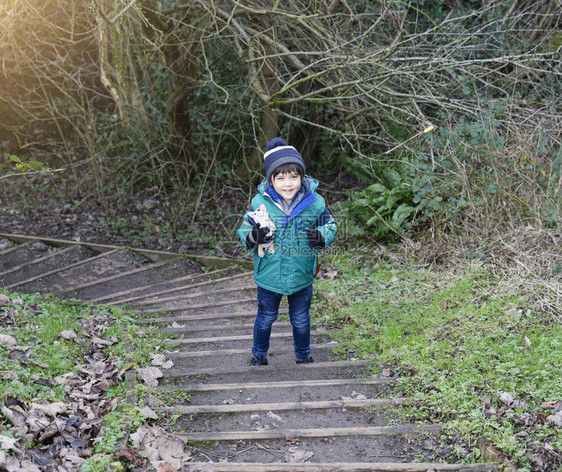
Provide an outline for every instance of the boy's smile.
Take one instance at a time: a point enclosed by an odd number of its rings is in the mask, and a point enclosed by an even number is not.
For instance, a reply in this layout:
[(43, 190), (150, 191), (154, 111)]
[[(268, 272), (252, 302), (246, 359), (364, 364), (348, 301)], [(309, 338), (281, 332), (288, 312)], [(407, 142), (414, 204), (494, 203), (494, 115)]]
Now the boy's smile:
[(274, 189), (286, 202), (290, 204), (297, 193), (300, 189), (302, 184), (302, 178), (296, 171), (291, 173), (281, 173), (275, 176), (272, 180), (272, 184)]

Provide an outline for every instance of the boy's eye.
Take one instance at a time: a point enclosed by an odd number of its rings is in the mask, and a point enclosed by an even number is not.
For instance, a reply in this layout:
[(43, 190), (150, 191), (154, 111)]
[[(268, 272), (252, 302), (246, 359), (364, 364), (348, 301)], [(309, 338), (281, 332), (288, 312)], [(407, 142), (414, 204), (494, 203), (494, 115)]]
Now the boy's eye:
[(288, 175), (289, 174), (280, 174), (274, 178), (274, 181), (280, 183), (286, 180), (297, 180), (300, 178), (299, 174), (296, 173)]

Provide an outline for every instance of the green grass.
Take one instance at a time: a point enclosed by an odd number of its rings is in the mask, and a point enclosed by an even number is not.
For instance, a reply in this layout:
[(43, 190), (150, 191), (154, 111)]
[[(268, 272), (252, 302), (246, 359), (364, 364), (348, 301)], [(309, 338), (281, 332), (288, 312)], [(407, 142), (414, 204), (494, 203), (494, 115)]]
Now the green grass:
[(32, 380), (30, 376), (37, 376), (46, 379), (50, 379), (68, 372), (79, 362), (84, 348), (75, 342), (58, 338), (58, 334), (64, 330), (79, 330), (78, 319), (89, 313), (83, 308), (69, 306), (64, 308), (53, 299), (47, 296), (25, 295), (19, 294), (21, 304), (10, 304), (3, 308), (3, 315), (8, 308), (13, 317), (4, 317), (2, 333), (16, 337), (19, 346), (30, 346), (29, 364), (10, 359), (11, 346), (0, 346), (0, 371), (10, 371), (17, 374), (18, 380), (0, 383), (0, 401), (4, 402), (7, 396), (17, 396), (26, 401), (39, 398), (46, 398), (55, 401), (62, 401), (63, 387), (51, 387), (42, 385)]
[[(406, 394), (419, 397), (420, 401), (414, 408), (404, 408), (399, 412), (403, 420), (447, 423), (470, 443), (483, 436), (507, 454), (521, 471), (533, 470), (527, 454), (547, 443), (557, 451), (562, 451), (562, 437), (554, 427), (539, 419), (551, 413), (540, 408), (542, 402), (562, 400), (562, 326), (546, 313), (542, 313), (531, 301), (512, 291), (506, 292), (494, 277), (483, 269), (465, 271), (457, 275), (440, 271), (381, 264), (370, 265), (362, 262), (368, 260), (368, 254), (356, 254), (323, 257), (323, 264), (329, 264), (340, 272), (334, 281), (321, 280), (316, 283), (317, 290), (328, 293), (329, 302), (317, 297), (313, 313), (322, 313), (315, 322), (340, 329), (335, 338), (343, 345), (338, 349), (343, 358), (350, 349), (356, 357), (373, 358), (378, 370), (389, 368), (398, 372), (401, 387)], [(498, 403), (499, 391), (508, 392), (514, 399), (527, 402), (528, 406), (508, 408)], [(508, 312), (515, 307), (523, 307), (523, 316), (519, 318)], [(522, 414), (539, 420), (525, 426)], [(496, 416), (488, 412), (490, 405), (501, 413)], [(531, 349), (525, 349), (525, 337), (531, 341)], [(475, 453), (466, 458), (473, 461)]]
[[(5, 403), (9, 397), (16, 397), (25, 402), (53, 401), (65, 401), (64, 386), (53, 385), (50, 380), (57, 376), (71, 372), (87, 362), (85, 357), (91, 354), (89, 339), (81, 334), (83, 327), (81, 321), (96, 315), (109, 315), (110, 321), (103, 338), (113, 338), (118, 341), (106, 349), (106, 354), (116, 360), (116, 366), (121, 369), (150, 366), (150, 354), (158, 352), (165, 344), (164, 336), (147, 327), (143, 328), (147, 334), (143, 337), (136, 336), (138, 329), (133, 314), (120, 307), (80, 305), (59, 300), (50, 295), (32, 294), (17, 294), (1, 291), (11, 299), (11, 303), (0, 308), (1, 333), (15, 337), (19, 346), (30, 347), (29, 362), (19, 362), (10, 358), (11, 346), (0, 346), (0, 373), (6, 375), (17, 374), (17, 380), (0, 381), (0, 403)], [(104, 435), (95, 438), (95, 455), (88, 459), (84, 467), (85, 471), (98, 471), (106, 470), (120, 438), (127, 432), (135, 431), (145, 419), (138, 412), (142, 405), (129, 405), (125, 400), (128, 392), (124, 380), (108, 388), (107, 399), (118, 397), (117, 409), (104, 417)], [(84, 342), (63, 339), (58, 335), (64, 330), (73, 330)], [(10, 424), (0, 419), (0, 431), (9, 435), (11, 430)], [(147, 390), (145, 386), (137, 385), (138, 397)], [(45, 385), (38, 382), (37, 378), (45, 379)]]

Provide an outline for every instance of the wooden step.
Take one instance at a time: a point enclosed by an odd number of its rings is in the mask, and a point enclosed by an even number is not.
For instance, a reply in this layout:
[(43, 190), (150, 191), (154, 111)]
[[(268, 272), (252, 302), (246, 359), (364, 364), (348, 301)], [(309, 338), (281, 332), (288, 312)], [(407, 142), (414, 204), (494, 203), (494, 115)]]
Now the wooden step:
[[(167, 280), (157, 282), (153, 284), (146, 285), (139, 287), (109, 294), (89, 301), (92, 303), (98, 303), (102, 302), (106, 305), (126, 304), (131, 301), (137, 300), (152, 296), (157, 293), (165, 293), (169, 291), (167, 290), (155, 292), (146, 292), (149, 290), (162, 286), (166, 286), (200, 278), (208, 277), (229, 270), (229, 267), (196, 274), (192, 274)], [(211, 281), (199, 282), (189, 286), (191, 287), (200, 284), (210, 283), (214, 280), (221, 280), (219, 279), (212, 279)], [(142, 294), (131, 297), (129, 296), (138, 292)], [(111, 302), (105, 302), (108, 300), (112, 300), (116, 299)], [(130, 297), (128, 298), (118, 298), (120, 297)], [(231, 277), (236, 277), (235, 275)], [(182, 286), (183, 288), (187, 286)], [(174, 289), (169, 289), (173, 291)]]
[(65, 294), (76, 292), (83, 289), (109, 282), (122, 278), (137, 274), (163, 266), (172, 264), (180, 260), (180, 256), (176, 258), (174, 258), (150, 264), (124, 272), (114, 275), (97, 279), (74, 287), (60, 293)]
[(241, 299), (235, 299), (218, 302), (193, 305), (188, 304), (175, 307), (165, 308), (161, 307), (152, 309), (140, 310), (140, 314), (145, 314), (165, 312), (172, 312), (194, 310), (204, 309), (211, 308), (248, 303), (252, 302), (257, 305), (256, 301), (256, 297), (249, 297)]
[(191, 462), (186, 464), (184, 469), (188, 472), (426, 472), (430, 471), (439, 472), (490, 472), (498, 470), (498, 466), (491, 464), (455, 464), (433, 463), (370, 463), (360, 462), (344, 463), (340, 462), (336, 463), (258, 463), (236, 462)]
[(30, 266), (44, 262), (60, 255), (68, 252), (73, 249), (72, 247), (68, 248), (58, 251), (54, 252), (51, 254), (32, 260), (20, 265), (12, 267), (7, 270), (0, 273), (0, 277), (4, 276)]
[[(254, 323), (243, 323), (235, 325), (230, 324), (216, 325), (207, 325), (199, 324), (196, 326), (187, 326), (175, 328), (167, 327), (158, 329), (159, 332), (166, 333), (187, 333), (211, 331), (225, 331), (240, 330), (244, 329), (249, 331), (253, 331)], [(277, 321), (275, 324), (275, 328), (286, 328), (292, 326), (290, 322)]]
[[(120, 300), (120, 303), (131, 303), (135, 306), (140, 306), (146, 304), (156, 303), (166, 301), (171, 301), (179, 299), (183, 299), (186, 295), (179, 295), (171, 297), (162, 298), (141, 303), (140, 301), (150, 298), (160, 297), (164, 295), (168, 295), (172, 293), (203, 287), (209, 285), (216, 285), (225, 282), (231, 282), (231, 281), (239, 278), (248, 277), (254, 273), (252, 272), (244, 272), (242, 273), (204, 281), (163, 290), (156, 292), (143, 294), (132, 298)], [(255, 283), (249, 287), (256, 289)], [(176, 281), (172, 280), (173, 284)], [(218, 293), (216, 290), (214, 293)]]
[[(146, 318), (138, 319), (136, 323), (143, 324), (166, 323), (176, 323), (197, 321), (226, 318), (252, 317), (256, 317), (256, 310), (239, 312), (214, 313), (193, 315), (191, 314), (171, 316), (166, 316)], [(280, 308), (278, 312), (280, 314), (288, 314), (288, 308)]]
[(207, 432), (182, 433), (177, 435), (188, 441), (233, 441), (254, 440), (277, 439), (286, 439), (288, 435), (293, 438), (330, 438), (346, 436), (382, 436), (400, 434), (413, 434), (435, 432), (443, 428), (441, 425), (397, 425), (395, 426), (355, 427), (309, 429), (275, 430), (251, 431)]
[(397, 405), (412, 402), (413, 398), (391, 398), (389, 399), (368, 399), (360, 400), (356, 399), (346, 400), (315, 401), (303, 402), (287, 402), (273, 403), (218, 405), (181, 405), (166, 407), (162, 407), (160, 411), (170, 414), (195, 414), (218, 413), (230, 413), (253, 412), (276, 411), (327, 409), (352, 408), (375, 407), (393, 405)]
[[(347, 378), (371, 375), (372, 360), (325, 362), (297, 365), (283, 355), (270, 359), (273, 365), (257, 367), (239, 364), (237, 358), (232, 360), (234, 367), (227, 367), (228, 362), (212, 357), (211, 368), (194, 368), (206, 356), (224, 356), (229, 358), (250, 352), (246, 349), (236, 349), (252, 339), (252, 334), (235, 335), (234, 329), (249, 329), (254, 325), (243, 319), (256, 317), (256, 297), (245, 297), (256, 285), (249, 285), (253, 271), (229, 275), (234, 262), (203, 256), (184, 256), (168, 253), (21, 236), (6, 235), (27, 245), (39, 240), (56, 247), (84, 246), (101, 254), (57, 270), (40, 269), (38, 264), (50, 260), (55, 254), (16, 263), (17, 267), (3, 269), (6, 275), (31, 266), (33, 271), (18, 275), (28, 279), (8, 286), (13, 288), (87, 263), (123, 249), (129, 249), (150, 259), (153, 263), (118, 274), (87, 281), (74, 287), (68, 287), (77, 280), (65, 281), (64, 294), (110, 282), (116, 293), (94, 294), (97, 298), (87, 303), (107, 301), (109, 305), (135, 303), (143, 313), (171, 313), (161, 317), (142, 317), (137, 323), (189, 323), (187, 327), (163, 328), (158, 331), (177, 333), (189, 331), (205, 337), (173, 340), (187, 347), (197, 348), (196, 343), (243, 341), (225, 349), (168, 353), (171, 358), (197, 358), (184, 361), (192, 370), (164, 370), (166, 382), (184, 381), (180, 384), (157, 386), (158, 390), (182, 390), (193, 392), (192, 401), (199, 399), (204, 404), (174, 405), (158, 409), (164, 414), (183, 415), (184, 421), (191, 421), (190, 415), (197, 415), (198, 428), (194, 422), (184, 429), (197, 431), (178, 435), (188, 441), (214, 444), (195, 444), (201, 449), (199, 458), (215, 458), (213, 446), (232, 447), (227, 441), (277, 441), (284, 446), (298, 440), (311, 446), (325, 446), (324, 440), (343, 441), (345, 445), (359, 444), (363, 451), (375, 442), (394, 441), (394, 435), (404, 435), (403, 441), (410, 441), (414, 435), (440, 432), (444, 425), (411, 425), (371, 426), (385, 423), (350, 421), (365, 414), (359, 408), (374, 408), (413, 402), (413, 398), (378, 398), (386, 385), (397, 382), (391, 378)], [(369, 460), (375, 457), (386, 462), (336, 462), (348, 456), (347, 449), (340, 449), (331, 456), (316, 455), (314, 460), (332, 461), (323, 463), (306, 463), (266, 462), (270, 456), (248, 456), (260, 462), (192, 462), (184, 464), (183, 471), (231, 472), (439, 472), (485, 472), (499, 470), (494, 464), (392, 463), (386, 460), (401, 460), (399, 456), (370, 456), (349, 452), (350, 460)], [(201, 264), (224, 268), (166, 280), (149, 270), (176, 262), (182, 257), (189, 257)], [(285, 412), (279, 414), (296, 420), (272, 429), (245, 430), (244, 413)], [(383, 387), (363, 387), (370, 398), (356, 399), (348, 396), (353, 387), (378, 385)], [(328, 355), (326, 349), (337, 347), (338, 343), (314, 344), (313, 349), (324, 349), (318, 356)], [(271, 350), (272, 354), (292, 352), (293, 347), (285, 347), (286, 342), (282, 340), (279, 347)], [(126, 278), (147, 271), (150, 277), (138, 277), (129, 280), (129, 287), (124, 291)], [(229, 319), (244, 321), (237, 326), (226, 325), (216, 320)], [(293, 333), (273, 333), (272, 338), (289, 339)], [(0, 255), (9, 255), (22, 245), (0, 251)], [(323, 388), (322, 395), (311, 396), (310, 390)], [(229, 282), (243, 277), (249, 280), (239, 280), (240, 287), (234, 287)], [(233, 300), (231, 296), (244, 291), (243, 300)], [(290, 324), (281, 320), (276, 324), (286, 329)], [(204, 321), (214, 321), (218, 326), (204, 326)], [(211, 336), (213, 330), (230, 336)], [(244, 456), (234, 455), (228, 459), (245, 460)], [(235, 403), (221, 400), (235, 395)], [(131, 287), (140, 278), (144, 286)], [(168, 301), (180, 306), (165, 307)], [(316, 331), (311, 334), (330, 334), (325, 331)], [(210, 297), (205, 304), (205, 298), (188, 302), (199, 297)], [(345, 422), (332, 420), (345, 416)], [(416, 455), (411, 455), (407, 460), (415, 460)], [(203, 383), (212, 378), (214, 383)], [(49, 278), (45, 283), (54, 284)], [(346, 409), (354, 409), (353, 415)], [(298, 399), (307, 401), (284, 401)], [(241, 395), (246, 390), (250, 395)], [(347, 394), (340, 396), (340, 390)]]
[(34, 281), (56, 274), (90, 263), (101, 258), (117, 253), (121, 249), (116, 249), (111, 251), (97, 255), (69, 265), (53, 270), (43, 273), (37, 275), (28, 279), (9, 285), (6, 288), (10, 289), (28, 284)]
[[(212, 356), (225, 356), (241, 354), (250, 354), (248, 348), (244, 349), (220, 349), (196, 351), (188, 351), (170, 352), (165, 354), (171, 359)], [(324, 344), (311, 344), (311, 350), (326, 349), (330, 349), (340, 346), (336, 341)], [(293, 352), (294, 348), (291, 346), (286, 348), (280, 347), (272, 350), (275, 354), (289, 352)]]
[[(255, 285), (246, 285), (248, 286), (232, 287), (216, 290), (209, 290), (196, 292), (183, 295), (179, 295), (157, 299), (144, 300), (132, 303), (131, 306), (135, 307), (152, 305), (177, 301), (188, 300), (196, 298), (216, 296), (217, 297), (222, 297), (228, 294), (257, 289)], [(191, 288), (189, 287), (185, 287), (184, 290)]]
[(9, 254), (23, 247), (31, 246), (31, 245), (39, 240), (35, 239), (32, 239), (27, 242), (19, 244), (3, 250), (4, 251), (0, 251), (0, 256), (8, 255)]
[(206, 384), (190, 384), (162, 385), (155, 388), (165, 390), (178, 389), (188, 391), (213, 391), (234, 390), (257, 389), (281, 389), (299, 387), (303, 387), (316, 388), (326, 386), (352, 386), (363, 385), (386, 384), (395, 383), (395, 379), (382, 377), (380, 378), (356, 378), (294, 381), (260, 382), (236, 383)]
[(358, 360), (356, 361), (322, 362), (307, 364), (288, 364), (261, 366), (246, 366), (238, 368), (228, 368), (226, 369), (216, 368), (193, 370), (169, 370), (163, 371), (164, 377), (190, 376), (201, 375), (215, 375), (232, 374), (252, 372), (257, 372), (266, 369), (270, 372), (275, 371), (314, 369), (318, 370), (321, 369), (357, 367), (362, 367), (372, 365), (372, 361), (364, 360)]
[[(188, 344), (192, 344), (218, 342), (236, 341), (249, 340), (253, 340), (253, 334), (249, 334), (247, 335), (237, 335), (217, 337), (188, 338), (172, 340), (183, 345)], [(293, 338), (293, 332), (287, 332), (285, 333), (272, 333), (271, 336), (272, 339), (279, 338)], [(311, 336), (325, 333), (311, 332)]]

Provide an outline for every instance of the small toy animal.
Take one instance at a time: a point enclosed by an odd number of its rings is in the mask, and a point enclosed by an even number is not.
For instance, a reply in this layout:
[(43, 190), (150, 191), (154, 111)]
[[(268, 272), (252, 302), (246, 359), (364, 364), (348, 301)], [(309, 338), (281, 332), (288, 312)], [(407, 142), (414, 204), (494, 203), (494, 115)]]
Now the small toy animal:
[[(272, 236), (275, 234), (276, 227), (269, 215), (264, 204), (262, 204), (254, 211), (250, 211), (248, 214), (249, 217), (253, 219), (256, 224), (259, 223), (261, 228), (265, 227), (269, 228)], [(272, 240), (268, 243), (258, 245), (258, 255), (262, 258), (265, 254), (266, 248), (270, 254), (274, 253), (274, 241)]]

